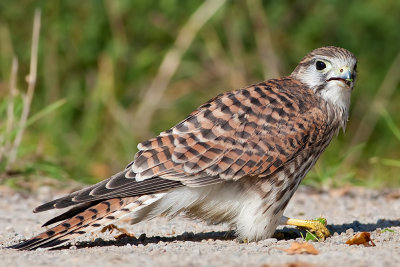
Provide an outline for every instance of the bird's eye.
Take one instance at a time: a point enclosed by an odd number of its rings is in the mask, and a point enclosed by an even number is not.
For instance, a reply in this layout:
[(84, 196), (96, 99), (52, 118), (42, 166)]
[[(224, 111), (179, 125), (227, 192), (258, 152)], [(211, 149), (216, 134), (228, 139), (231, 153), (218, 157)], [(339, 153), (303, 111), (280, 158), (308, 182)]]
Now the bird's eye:
[(318, 70), (322, 70), (326, 68), (326, 64), (325, 63), (321, 61), (317, 61), (316, 64), (316, 69)]

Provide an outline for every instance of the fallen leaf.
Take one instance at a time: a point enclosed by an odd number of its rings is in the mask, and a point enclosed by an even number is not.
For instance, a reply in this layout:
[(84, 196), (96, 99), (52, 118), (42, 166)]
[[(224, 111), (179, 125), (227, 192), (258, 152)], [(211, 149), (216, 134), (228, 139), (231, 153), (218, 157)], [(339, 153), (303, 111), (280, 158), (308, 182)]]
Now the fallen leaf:
[(351, 245), (363, 245), (368, 247), (369, 246), (375, 246), (375, 244), (371, 238), (370, 237), (370, 233), (368, 232), (361, 232), (356, 234), (348, 240), (347, 239), (346, 244)]
[(113, 224), (110, 224), (101, 229), (101, 233), (103, 233), (107, 231), (110, 231), (110, 234), (113, 233), (114, 229), (122, 233), (120, 234), (113, 237), (118, 240), (123, 238), (126, 237), (134, 237), (134, 234), (130, 233), (124, 228), (120, 228)]
[(116, 225), (112, 224), (111, 224), (109, 225), (108, 225), (104, 227), (100, 230), (101, 233), (105, 233), (106, 231), (110, 231), (111, 234), (115, 229), (119, 229)]
[(287, 249), (277, 248), (279, 249), (286, 252), (291, 255), (296, 254), (310, 254), (315, 255), (319, 254), (319, 252), (312, 244), (308, 243), (303, 243), (293, 242), (291, 245), (291, 247)]

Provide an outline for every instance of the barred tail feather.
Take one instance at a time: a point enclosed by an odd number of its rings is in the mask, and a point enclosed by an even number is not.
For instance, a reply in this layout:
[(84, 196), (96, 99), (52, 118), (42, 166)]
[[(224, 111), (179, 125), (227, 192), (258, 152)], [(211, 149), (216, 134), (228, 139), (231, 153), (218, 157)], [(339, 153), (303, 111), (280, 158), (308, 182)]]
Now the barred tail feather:
[(39, 248), (45, 248), (50, 249), (59, 246), (72, 239), (82, 235), (96, 230), (101, 226), (106, 226), (114, 222), (131, 213), (133, 213), (149, 205), (162, 197), (166, 193), (160, 193), (156, 194), (146, 195), (138, 197), (117, 198), (106, 200), (87, 208), (87, 209), (71, 218), (66, 220), (46, 231), (28, 240), (9, 247), (10, 248), (21, 250), (33, 250)]

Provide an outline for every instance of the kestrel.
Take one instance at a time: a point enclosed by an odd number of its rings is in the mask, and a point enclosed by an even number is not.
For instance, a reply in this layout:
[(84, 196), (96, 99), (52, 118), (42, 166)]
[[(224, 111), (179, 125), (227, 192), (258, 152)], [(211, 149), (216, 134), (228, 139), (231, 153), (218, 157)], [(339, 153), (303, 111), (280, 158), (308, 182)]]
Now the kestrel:
[(329, 230), (318, 221), (290, 219), (282, 215), (286, 206), (302, 180), (340, 129), (345, 128), (348, 117), (351, 96), (356, 76), (357, 59), (346, 49), (330, 46), (316, 49), (303, 58), (295, 69), (289, 76), (273, 79), (219, 95), (204, 104), (175, 126), (154, 138), (139, 144), (134, 160), (122, 171), (99, 183), (75, 192), (37, 207), (34, 212), (71, 207), (71, 209), (45, 223), (45, 227), (61, 221), (58, 225), (22, 243), (12, 246), (16, 249), (29, 250), (40, 248), (52, 248), (80, 235), (106, 226), (127, 215), (132, 216), (133, 223), (161, 216), (172, 216), (182, 213), (187, 216), (217, 223), (227, 223), (235, 227), (238, 239), (254, 241), (271, 237), (279, 224), (286, 224), (307, 227), (314, 231), (322, 238), (329, 236)]

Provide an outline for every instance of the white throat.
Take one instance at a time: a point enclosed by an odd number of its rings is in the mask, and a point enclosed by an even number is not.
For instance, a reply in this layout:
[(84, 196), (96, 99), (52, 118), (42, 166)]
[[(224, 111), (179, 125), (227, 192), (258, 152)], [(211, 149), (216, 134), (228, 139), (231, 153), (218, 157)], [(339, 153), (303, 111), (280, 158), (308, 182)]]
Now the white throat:
[(322, 97), (331, 107), (333, 107), (334, 111), (341, 122), (341, 126), (345, 131), (346, 124), (348, 119), (350, 103), (351, 95), (351, 89), (346, 87), (342, 82), (338, 81), (332, 81), (328, 82), (325, 88), (317, 92), (316, 93)]

